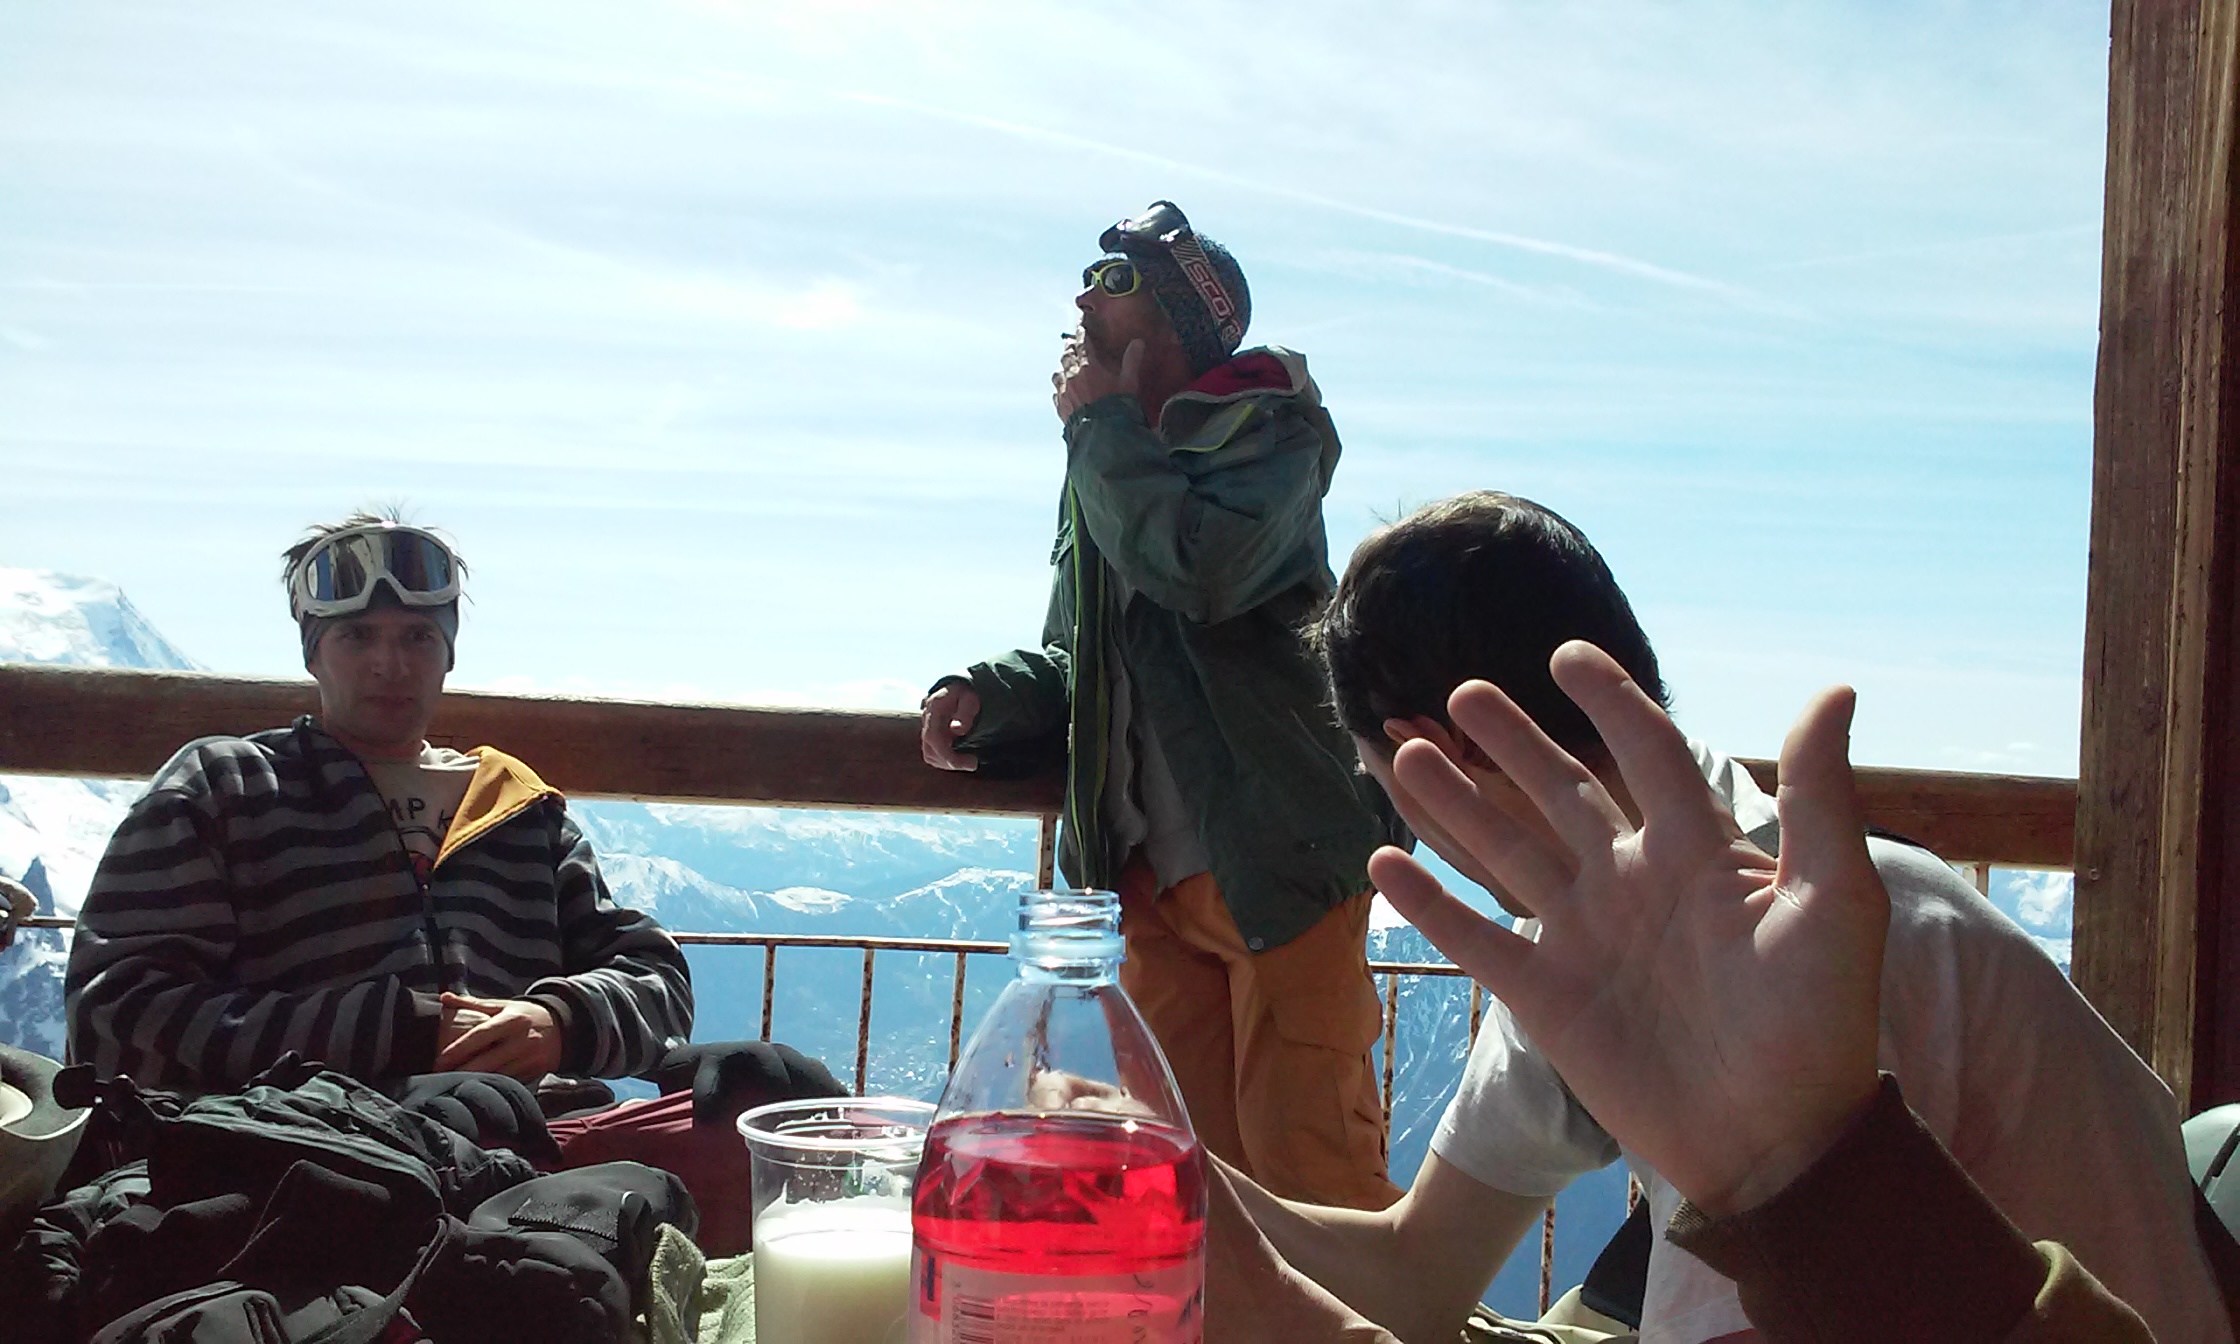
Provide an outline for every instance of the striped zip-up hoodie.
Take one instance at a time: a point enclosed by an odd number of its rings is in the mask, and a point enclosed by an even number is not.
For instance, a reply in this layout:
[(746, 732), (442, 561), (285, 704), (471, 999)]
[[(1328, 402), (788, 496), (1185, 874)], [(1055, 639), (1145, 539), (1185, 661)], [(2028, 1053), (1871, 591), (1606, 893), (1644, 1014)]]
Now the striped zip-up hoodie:
[(538, 1001), (553, 1009), (565, 1032), (561, 1072), (613, 1077), (645, 1071), (689, 1036), (694, 1006), (683, 953), (651, 917), (616, 906), (564, 799), (519, 761), (487, 747), (424, 887), (384, 802), (360, 761), (307, 716), (288, 728), (190, 742), (156, 776), (113, 835), (79, 914), (65, 985), (69, 1057), (147, 1085), (188, 1090), (234, 1089), (291, 1049), (370, 1082), (433, 1068), (441, 991)]

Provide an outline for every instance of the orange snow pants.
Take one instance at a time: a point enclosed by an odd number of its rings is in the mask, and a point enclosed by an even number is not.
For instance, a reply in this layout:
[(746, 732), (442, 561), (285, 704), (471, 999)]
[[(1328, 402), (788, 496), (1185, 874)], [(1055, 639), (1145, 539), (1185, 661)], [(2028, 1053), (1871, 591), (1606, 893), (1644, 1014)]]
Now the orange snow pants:
[(1325, 1204), (1381, 1210), (1402, 1193), (1387, 1177), (1387, 1133), (1379, 1082), (1369, 1051), (1382, 1032), (1381, 1004), (1367, 968), (1365, 943), (1372, 892), (1347, 900), (1293, 941), (1262, 953), (1249, 950), (1210, 873), (1200, 873), (1162, 891), (1149, 865), (1137, 856), (1118, 880), (1126, 954), (1120, 981), (1153, 1030), (1171, 1066), (1201, 1143), (1279, 1196)]

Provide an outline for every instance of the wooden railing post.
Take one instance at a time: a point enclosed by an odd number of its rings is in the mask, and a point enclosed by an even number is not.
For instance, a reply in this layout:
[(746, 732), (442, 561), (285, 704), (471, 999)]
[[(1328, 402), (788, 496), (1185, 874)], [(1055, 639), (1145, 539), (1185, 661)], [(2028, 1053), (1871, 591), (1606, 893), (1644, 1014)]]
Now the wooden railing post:
[(1055, 887), (1057, 842), (1059, 818), (1055, 813), (1044, 813), (1038, 820), (1036, 859), (1036, 889), (1046, 891)]

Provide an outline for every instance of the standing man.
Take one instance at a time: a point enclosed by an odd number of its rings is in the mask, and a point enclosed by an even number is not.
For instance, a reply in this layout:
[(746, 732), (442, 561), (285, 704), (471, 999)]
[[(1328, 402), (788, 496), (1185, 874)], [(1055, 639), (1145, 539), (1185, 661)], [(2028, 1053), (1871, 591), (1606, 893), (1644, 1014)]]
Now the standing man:
[(1121, 979), (1166, 1050), (1201, 1141), (1272, 1189), (1326, 1203), (1382, 1209), (1400, 1194), (1386, 1177), (1386, 1123), (1368, 1050), (1381, 1031), (1380, 1007), (1366, 964), (1367, 856), (1397, 834), (1392, 816), (1330, 710), (1319, 667), (1300, 635), (1333, 591), (1320, 505), (1340, 456), (1339, 438), (1301, 355), (1273, 346), (1237, 353), (1251, 313), (1244, 275), (1226, 250), (1195, 232), (1171, 201), (1102, 234), (1103, 257), (1084, 270), (1079, 329), (1067, 339), (1053, 384), (1068, 457), (1043, 642), (940, 680), (923, 701), (923, 757), (940, 768), (1016, 774), (1064, 759), (1069, 772), (1058, 863), (1071, 883), (1119, 891), (1128, 953)]

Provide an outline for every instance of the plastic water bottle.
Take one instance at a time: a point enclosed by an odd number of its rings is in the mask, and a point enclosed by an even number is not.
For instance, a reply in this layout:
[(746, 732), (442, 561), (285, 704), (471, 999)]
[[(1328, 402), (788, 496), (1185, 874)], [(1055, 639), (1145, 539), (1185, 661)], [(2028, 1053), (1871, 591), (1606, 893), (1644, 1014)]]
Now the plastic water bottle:
[(1039, 892), (1024, 897), (1012, 949), (1018, 971), (962, 1052), (929, 1132), (913, 1195), (911, 1344), (1198, 1344), (1202, 1336), (1206, 1196), (1204, 1161), (1169, 1069), (1146, 1024), (1115, 979), (1122, 954), (1117, 896), (1104, 892)]

